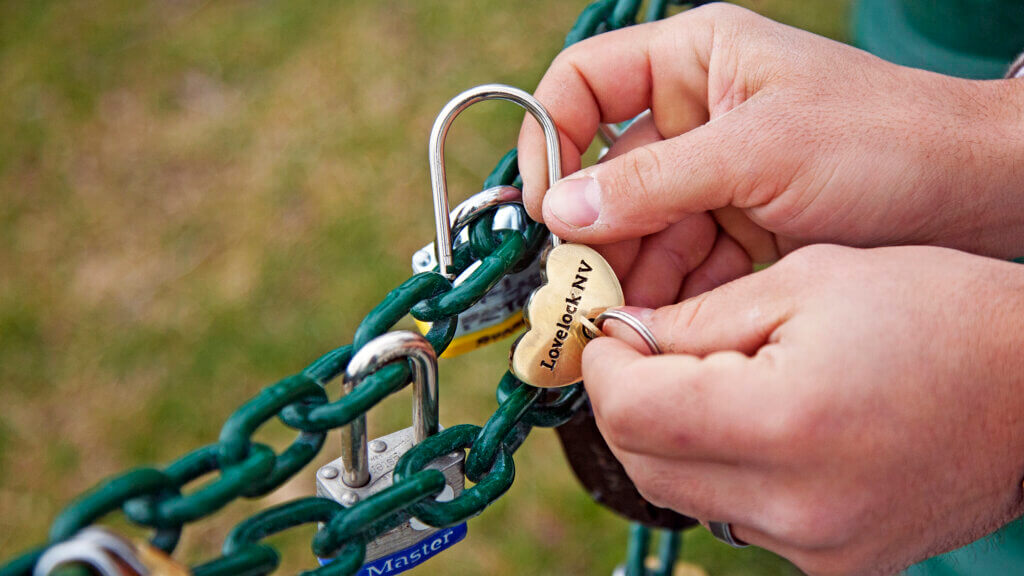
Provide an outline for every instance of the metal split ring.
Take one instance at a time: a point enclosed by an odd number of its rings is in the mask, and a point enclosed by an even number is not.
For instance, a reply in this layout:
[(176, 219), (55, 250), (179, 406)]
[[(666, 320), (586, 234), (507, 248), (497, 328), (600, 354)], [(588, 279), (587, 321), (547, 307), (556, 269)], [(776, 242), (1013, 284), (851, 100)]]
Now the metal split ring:
[(605, 335), (600, 331), (606, 320), (613, 319), (622, 322), (638, 334), (647, 345), (652, 354), (659, 355), (663, 353), (661, 348), (649, 328), (634, 316), (620, 309), (613, 308), (602, 311), (593, 320), (583, 317), (578, 318), (585, 340), (590, 340), (596, 337)]

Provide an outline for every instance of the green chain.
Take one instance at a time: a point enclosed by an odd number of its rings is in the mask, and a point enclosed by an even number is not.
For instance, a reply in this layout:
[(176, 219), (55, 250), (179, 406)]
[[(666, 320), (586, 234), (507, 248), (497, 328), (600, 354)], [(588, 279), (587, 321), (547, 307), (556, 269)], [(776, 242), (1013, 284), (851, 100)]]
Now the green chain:
[(647, 566), (651, 544), (652, 530), (642, 524), (634, 523), (630, 527), (626, 561), (623, 567), (625, 576), (672, 576), (678, 556), (682, 546), (681, 534), (677, 531), (662, 531), (657, 557), (657, 564), (652, 568)]
[[(43, 552), (119, 508), (132, 523), (155, 530), (150, 543), (170, 554), (175, 548), (185, 525), (211, 515), (238, 498), (259, 498), (276, 489), (316, 458), (329, 431), (346, 425), (410, 383), (409, 367), (403, 362), (384, 366), (343, 398), (330, 403), (325, 385), (344, 372), (353, 353), (408, 315), (433, 324), (426, 337), (439, 355), (452, 341), (459, 316), (492, 289), (504, 276), (531, 264), (549, 237), (544, 226), (532, 221), (523, 232), (492, 230), (493, 212), (472, 224), (469, 242), (458, 247), (453, 258), (457, 274), (479, 259), (479, 268), (457, 287), (435, 271), (416, 274), (389, 293), (361, 322), (351, 344), (328, 352), (300, 372), (262, 390), (227, 419), (217, 442), (194, 450), (164, 468), (136, 468), (106, 480), (71, 503), (52, 523), (47, 543), (0, 566), (0, 576), (29, 576)], [(435, 527), (453, 526), (479, 514), (511, 487), (515, 475), (513, 455), (533, 427), (556, 427), (570, 420), (586, 398), (579, 384), (551, 392), (525, 385), (506, 372), (497, 389), (498, 408), (482, 427), (467, 424), (452, 426), (418, 444), (398, 461), (392, 486), (348, 508), (324, 497), (301, 498), (260, 512), (237, 525), (225, 540), (221, 557), (191, 568), (195, 576), (260, 575), (272, 573), (281, 562), (276, 550), (259, 542), (267, 537), (298, 526), (321, 524), (311, 544), (317, 556), (334, 558), (333, 562), (305, 574), (349, 576), (362, 566), (368, 542), (413, 516)], [(600, 0), (587, 5), (566, 38), (565, 47), (601, 32), (635, 24), (641, 0)], [(475, 484), (447, 503), (433, 500), (446, 486), (442, 473), (425, 467), (432, 461), (457, 450), (468, 450), (464, 474)], [(251, 439), (260, 426), (275, 416), (299, 434), (281, 454)], [(499, 185), (521, 186), (515, 149), (502, 158), (483, 185), (487, 188)], [(664, 18), (670, 0), (651, 0), (646, 19)], [(200, 488), (184, 494), (183, 487), (203, 477), (213, 477)]]

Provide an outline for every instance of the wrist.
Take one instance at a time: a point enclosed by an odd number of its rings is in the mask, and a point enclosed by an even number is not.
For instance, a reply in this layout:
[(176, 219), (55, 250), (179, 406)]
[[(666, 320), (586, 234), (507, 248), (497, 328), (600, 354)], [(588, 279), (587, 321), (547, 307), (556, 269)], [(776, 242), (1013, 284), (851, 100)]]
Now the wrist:
[(961, 95), (954, 103), (955, 110), (949, 110), (958, 120), (958, 134), (953, 161), (960, 164), (961, 178), (959, 182), (961, 205), (950, 208), (961, 212), (968, 221), (959, 223), (960, 242), (965, 250), (1002, 259), (1024, 257), (1024, 78), (990, 81), (955, 81), (962, 84)]

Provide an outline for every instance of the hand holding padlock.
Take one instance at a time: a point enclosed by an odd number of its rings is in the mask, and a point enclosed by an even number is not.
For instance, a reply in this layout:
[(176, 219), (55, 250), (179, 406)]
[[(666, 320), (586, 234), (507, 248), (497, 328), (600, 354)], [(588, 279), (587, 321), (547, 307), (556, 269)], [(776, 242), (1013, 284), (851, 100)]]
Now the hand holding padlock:
[[(526, 320), (531, 328), (514, 343), (510, 360), (512, 372), (525, 383), (541, 387), (567, 386), (582, 380), (582, 349), (588, 340), (578, 329), (579, 321), (611, 307), (624, 304), (624, 297), (616, 275), (601, 255), (587, 246), (563, 243), (556, 237), (552, 237), (552, 246), (541, 258), (543, 268), (542, 285), (532, 291), (526, 303)], [(457, 96), (446, 105), (435, 122), (430, 141), (432, 186), (434, 191), (437, 261), (441, 274), (453, 277), (453, 216), (456, 221), (454, 232), (459, 231), (467, 214), (479, 213), (496, 192), (486, 191), (449, 214), (444, 163), (444, 139), (452, 123), (459, 113), (476, 102), (492, 99), (511, 101), (526, 109), (542, 126), (547, 147), (549, 185), (561, 178), (561, 156), (558, 130), (543, 106), (527, 93), (509, 86), (485, 85), (468, 90)], [(676, 528), (692, 524), (692, 520), (665, 509), (655, 507), (643, 499), (600, 435), (591, 412), (586, 409), (558, 430), (568, 460), (583, 485), (596, 500), (630, 519), (654, 526)]]
[[(585, 245), (565, 244), (552, 235), (552, 248), (542, 256), (544, 284), (531, 293), (526, 305), (526, 319), (531, 328), (513, 344), (510, 361), (512, 373), (525, 383), (540, 387), (566, 386), (582, 380), (582, 349), (592, 337), (580, 331), (580, 323), (608, 308), (624, 305), (624, 295), (614, 271), (601, 255)], [(651, 526), (676, 529), (695, 524), (693, 520), (669, 510), (655, 507), (642, 497), (600, 434), (589, 406), (557, 430), (567, 459), (581, 483), (595, 500), (629, 519)], [(542, 127), (546, 142), (549, 186), (561, 178), (561, 157), (559, 133), (551, 117), (539, 102), (527, 93), (509, 86), (487, 85), (468, 90), (448, 103), (440, 115), (431, 138), (432, 160), (432, 176), (435, 192), (435, 203), (441, 201), (443, 210), (435, 215), (447, 214), (447, 197), (436, 192), (446, 188), (443, 162), (433, 162), (435, 158), (443, 159), (443, 137), (455, 115), (474, 103), (486, 99), (504, 99), (518, 104), (530, 112)], [(437, 218), (439, 258), (451, 263), (451, 251), (446, 255), (441, 246), (450, 246), (449, 223), (448, 218)], [(609, 130), (609, 140), (618, 136)]]
[[(525, 321), (531, 328), (514, 343), (510, 369), (520, 380), (538, 387), (565, 386), (579, 382), (582, 378), (581, 361), (583, 342), (571, 333), (576, 319), (588, 312), (625, 304), (623, 294), (614, 271), (599, 253), (585, 245), (563, 243), (552, 235), (552, 247), (541, 258), (540, 288), (534, 289), (525, 303)], [(442, 110), (434, 124), (429, 142), (431, 175), (435, 215), (437, 263), (441, 274), (454, 280), (452, 227), (448, 201), (444, 154), (445, 139), (454, 120), (464, 110), (478, 102), (497, 99), (512, 102), (527, 110), (542, 126), (547, 146), (549, 184), (553, 185), (562, 176), (559, 133), (550, 116), (539, 102), (526, 92), (510, 86), (491, 84), (470, 89), (453, 98)], [(522, 289), (528, 285), (496, 293), (505, 298), (520, 298)], [(504, 307), (516, 311), (519, 307)]]
[[(466, 91), (452, 99), (440, 112), (433, 125), (428, 145), (436, 234), (434, 246), (436, 257), (432, 259), (428, 246), (418, 251), (414, 257), (413, 268), (417, 271), (430, 270), (436, 265), (440, 273), (458, 285), (475, 271), (474, 264), (457, 277), (454, 263), (455, 239), (468, 239), (468, 224), (488, 209), (505, 204), (495, 211), (494, 230), (508, 229), (525, 232), (528, 226), (519, 190), (507, 185), (491, 188), (473, 196), (450, 213), (445, 164), (445, 144), (448, 132), (457, 116), (468, 107), (483, 100), (504, 99), (519, 103), (517, 99), (522, 92), (510, 87), (499, 85), (484, 85)], [(520, 270), (504, 277), (482, 298), (460, 314), (455, 338), (443, 355), (449, 357), (477, 348), (511, 335), (526, 324), (522, 312), (529, 295), (541, 281), (539, 256)], [(419, 325), (421, 331), (427, 326)]]

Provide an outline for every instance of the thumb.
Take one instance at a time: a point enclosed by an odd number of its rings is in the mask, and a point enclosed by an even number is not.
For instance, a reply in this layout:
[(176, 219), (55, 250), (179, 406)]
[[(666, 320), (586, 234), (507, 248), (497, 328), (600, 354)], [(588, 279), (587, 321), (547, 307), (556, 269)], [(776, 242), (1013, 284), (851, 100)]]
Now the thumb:
[[(665, 353), (672, 353), (705, 356), (714, 352), (730, 350), (752, 355), (769, 342), (773, 333), (793, 315), (799, 298), (792, 293), (798, 288), (770, 268), (763, 271), (748, 275), (677, 304), (656, 309), (628, 308), (623, 309), (646, 325)], [(635, 340), (631, 330), (620, 323), (611, 320), (606, 323), (608, 335), (631, 342)]]
[(543, 201), (543, 221), (555, 234), (569, 241), (592, 244), (602, 244), (640, 237), (660, 231), (689, 215), (732, 205), (744, 206), (754, 174), (762, 185), (775, 163), (773, 147), (761, 145), (764, 138), (755, 118), (741, 119), (750, 116), (749, 102), (730, 113), (674, 138), (638, 147), (622, 155), (576, 173), (558, 182), (545, 195)]

